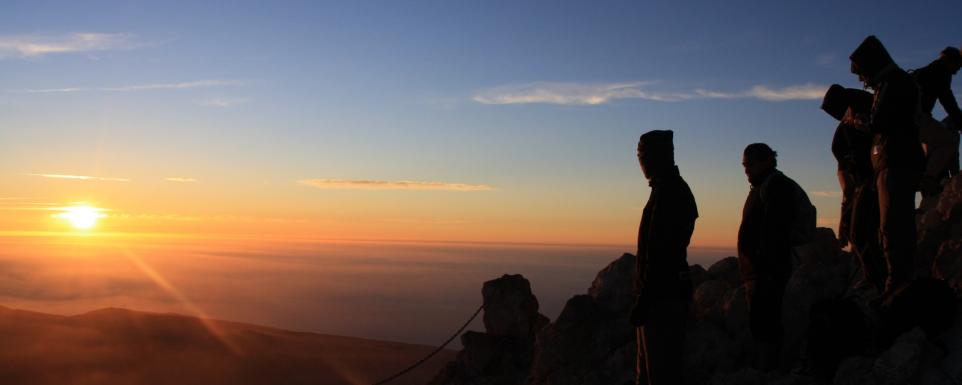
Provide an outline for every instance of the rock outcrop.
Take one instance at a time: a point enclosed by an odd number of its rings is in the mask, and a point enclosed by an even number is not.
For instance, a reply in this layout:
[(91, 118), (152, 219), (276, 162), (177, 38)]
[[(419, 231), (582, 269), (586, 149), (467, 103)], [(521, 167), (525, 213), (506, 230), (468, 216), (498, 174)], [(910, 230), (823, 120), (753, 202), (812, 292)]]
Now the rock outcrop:
[[(962, 178), (951, 179), (934, 208), (920, 215), (916, 276), (921, 278), (888, 301), (879, 303), (875, 290), (862, 283), (863, 271), (852, 254), (842, 250), (831, 229), (819, 228), (813, 241), (796, 249), (792, 275), (784, 299), (785, 346), (782, 353), (780, 370), (761, 372), (752, 368), (753, 345), (748, 325), (748, 308), (735, 257), (724, 258), (706, 269), (695, 264), (690, 269), (695, 291), (685, 344), (684, 376), (686, 384), (915, 384), (957, 384), (962, 382), (962, 281)], [(485, 310), (492, 315), (485, 314), (486, 333), (468, 332), (462, 338), (464, 349), (432, 384), (570, 385), (623, 384), (635, 382), (636, 331), (627, 321), (634, 300), (633, 279), (636, 258), (626, 253), (599, 272), (586, 293), (571, 297), (556, 321), (545, 325), (526, 281), (519, 276), (507, 276), (484, 284)]]
[(522, 384), (527, 377), (531, 366), (535, 334), (549, 323), (548, 318), (538, 312), (539, 304), (536, 297), (532, 294), (529, 281), (520, 275), (505, 275), (500, 278), (485, 282), (482, 290), (484, 313), (483, 319), (486, 333), (467, 331), (461, 337), (463, 348), (458, 354), (456, 360), (448, 364), (429, 384), (436, 385), (473, 384), (482, 385)]

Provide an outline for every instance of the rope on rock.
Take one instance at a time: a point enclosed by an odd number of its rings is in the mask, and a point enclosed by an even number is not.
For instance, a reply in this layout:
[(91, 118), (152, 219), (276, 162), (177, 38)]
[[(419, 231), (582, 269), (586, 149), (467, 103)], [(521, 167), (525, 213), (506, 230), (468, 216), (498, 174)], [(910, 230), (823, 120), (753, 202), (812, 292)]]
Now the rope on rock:
[(426, 356), (410, 366), (391, 376), (374, 384), (375, 385), (380, 385), (385, 384), (407, 373), (416, 368), (444, 349), (447, 345), (462, 333), (484, 308), (483, 303), (466, 322), (449, 338), (440, 346)]

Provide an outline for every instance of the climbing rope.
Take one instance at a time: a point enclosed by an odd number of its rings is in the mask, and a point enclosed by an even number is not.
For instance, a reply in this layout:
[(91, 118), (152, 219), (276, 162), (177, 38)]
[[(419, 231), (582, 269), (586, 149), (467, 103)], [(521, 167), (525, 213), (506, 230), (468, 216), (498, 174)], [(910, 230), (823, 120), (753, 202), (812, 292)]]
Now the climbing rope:
[(422, 364), (441, 351), (454, 339), (462, 333), (484, 308), (482, 304), (466, 322), (449, 338), (441, 345), (429, 354), (415, 363), (401, 371), (385, 379), (375, 383), (374, 385), (380, 385), (385, 384), (409, 372)]

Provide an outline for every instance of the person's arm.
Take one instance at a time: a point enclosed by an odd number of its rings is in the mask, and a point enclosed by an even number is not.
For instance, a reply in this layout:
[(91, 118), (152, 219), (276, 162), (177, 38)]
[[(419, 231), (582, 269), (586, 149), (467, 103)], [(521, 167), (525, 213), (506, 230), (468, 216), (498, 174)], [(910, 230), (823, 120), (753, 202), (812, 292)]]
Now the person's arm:
[(943, 108), (952, 122), (958, 129), (962, 130), (962, 111), (959, 107), (957, 101), (951, 88), (951, 77), (949, 77), (948, 81), (944, 83), (945, 85), (938, 94), (938, 99)]

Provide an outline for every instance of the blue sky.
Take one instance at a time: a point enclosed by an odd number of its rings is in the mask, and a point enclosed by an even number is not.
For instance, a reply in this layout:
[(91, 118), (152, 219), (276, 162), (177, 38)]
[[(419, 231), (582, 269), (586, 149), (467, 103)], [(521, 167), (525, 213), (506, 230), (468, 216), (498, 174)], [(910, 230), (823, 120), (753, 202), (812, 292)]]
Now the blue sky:
[[(837, 181), (829, 147), (835, 123), (818, 109), (820, 95), (831, 82), (857, 87), (846, 57), (865, 36), (876, 33), (903, 68), (927, 65), (944, 46), (962, 44), (962, 4), (956, 1), (790, 2), (423, 2), (26, 2), (0, 4), (0, 184), (9, 196), (69, 200), (73, 191), (130, 213), (191, 215), (205, 213), (295, 217), (306, 220), (361, 217), (371, 220), (465, 221), (478, 224), (463, 232), (417, 233), (375, 226), (362, 236), (547, 241), (630, 244), (647, 191), (633, 154), (638, 135), (652, 129), (674, 129), (678, 161), (703, 211), (695, 243), (706, 246), (731, 243), (747, 187), (740, 164), (740, 152), (749, 142), (767, 142), (780, 153), (780, 166), (814, 196), (824, 226), (837, 219)], [(492, 187), (467, 192), (335, 191), (296, 183), (305, 180), (424, 182)], [(94, 181), (81, 184), (27, 175), (47, 173), (129, 179), (123, 188), (102, 188)], [(170, 177), (198, 180), (191, 187), (159, 188), (153, 182)], [(495, 230), (506, 223), (518, 225), (509, 232)], [(176, 206), (185, 199), (197, 201), (187, 207)]]

